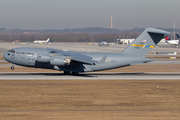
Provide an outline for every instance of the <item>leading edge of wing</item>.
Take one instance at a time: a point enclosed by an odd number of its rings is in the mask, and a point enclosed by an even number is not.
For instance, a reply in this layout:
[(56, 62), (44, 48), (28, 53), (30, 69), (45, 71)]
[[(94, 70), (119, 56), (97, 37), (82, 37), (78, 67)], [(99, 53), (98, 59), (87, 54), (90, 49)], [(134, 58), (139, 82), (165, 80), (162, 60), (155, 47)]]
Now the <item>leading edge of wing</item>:
[(71, 60), (83, 63), (85, 64), (94, 65), (98, 62), (97, 61), (84, 59), (75, 57), (72, 57)]
[(68, 51), (60, 51), (58, 52), (62, 54), (62, 55), (70, 57), (71, 60), (79, 62), (86, 64), (88, 64), (93, 65), (97, 63), (99, 61), (92, 60), (93, 58), (89, 56), (76, 52)]

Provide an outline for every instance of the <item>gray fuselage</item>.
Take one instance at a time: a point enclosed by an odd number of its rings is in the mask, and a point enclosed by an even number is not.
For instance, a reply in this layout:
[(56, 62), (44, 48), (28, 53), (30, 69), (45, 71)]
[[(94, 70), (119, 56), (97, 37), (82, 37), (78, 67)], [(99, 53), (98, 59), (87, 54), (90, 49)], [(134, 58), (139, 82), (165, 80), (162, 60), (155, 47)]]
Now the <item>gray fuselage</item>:
[[(4, 58), (9, 62), (13, 64), (21, 65), (22, 66), (39, 68), (52, 69), (63, 71), (82, 72), (97, 71), (110, 69), (127, 66), (137, 64), (141, 64), (143, 63), (152, 61), (152, 59), (150, 59), (143, 57), (130, 55), (118, 53), (101, 53), (81, 52), (76, 52), (68, 51), (58, 50), (47, 48), (31, 48), (24, 47), (20, 48), (16, 48), (11, 50), (4, 54)], [(88, 64), (74, 60), (71, 61), (70, 64), (66, 65), (67, 64), (58, 65), (60, 64), (51, 64), (50, 59), (58, 56), (58, 59), (62, 59), (63, 60), (71, 58), (71, 56), (67, 54), (77, 54), (77, 53), (87, 57), (97, 62), (94, 64)], [(41, 62), (38, 59), (38, 55), (45, 56), (44, 58), (40, 58), (45, 60)], [(102, 60), (103, 58), (104, 56), (104, 60)]]

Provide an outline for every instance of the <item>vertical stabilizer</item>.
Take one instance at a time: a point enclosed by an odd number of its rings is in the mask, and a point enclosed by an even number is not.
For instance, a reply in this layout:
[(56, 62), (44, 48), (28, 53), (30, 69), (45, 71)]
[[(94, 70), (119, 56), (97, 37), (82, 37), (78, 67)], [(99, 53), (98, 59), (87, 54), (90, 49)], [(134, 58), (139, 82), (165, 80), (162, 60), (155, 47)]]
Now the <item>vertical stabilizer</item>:
[(180, 38), (179, 34), (176, 34), (178, 40), (180, 40)]
[(48, 37), (47, 41), (48, 43), (50, 39)]
[(127, 54), (139, 56), (145, 56), (151, 49), (155, 47), (158, 42), (163, 38), (164, 38), (165, 33), (166, 34), (170, 34), (171, 33), (163, 30), (152, 28), (146, 28), (132, 43), (121, 53), (123, 54)]

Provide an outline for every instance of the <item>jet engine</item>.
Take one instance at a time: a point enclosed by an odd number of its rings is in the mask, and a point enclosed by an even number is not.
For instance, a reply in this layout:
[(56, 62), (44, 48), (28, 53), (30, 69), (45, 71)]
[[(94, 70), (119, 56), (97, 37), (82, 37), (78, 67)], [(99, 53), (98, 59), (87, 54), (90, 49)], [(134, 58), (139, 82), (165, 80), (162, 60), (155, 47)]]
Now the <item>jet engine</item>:
[(40, 62), (50, 62), (50, 60), (51, 56), (43, 54), (38, 54), (37, 57), (37, 61)]
[(51, 57), (50, 62), (51, 66), (52, 65), (60, 66), (69, 65), (71, 61), (70, 59), (65, 59), (61, 57), (55, 56), (56, 57)]

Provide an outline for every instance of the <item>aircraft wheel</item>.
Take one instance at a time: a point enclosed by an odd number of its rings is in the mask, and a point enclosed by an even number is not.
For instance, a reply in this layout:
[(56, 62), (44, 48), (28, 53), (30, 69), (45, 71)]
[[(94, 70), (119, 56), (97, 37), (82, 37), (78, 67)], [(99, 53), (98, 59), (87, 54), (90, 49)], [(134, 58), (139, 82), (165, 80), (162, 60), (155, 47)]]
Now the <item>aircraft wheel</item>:
[(72, 72), (73, 75), (79, 75), (79, 72)]
[(69, 75), (70, 73), (70, 71), (64, 71), (65, 76), (66, 75)]
[(14, 70), (14, 67), (12, 65), (11, 70)]

